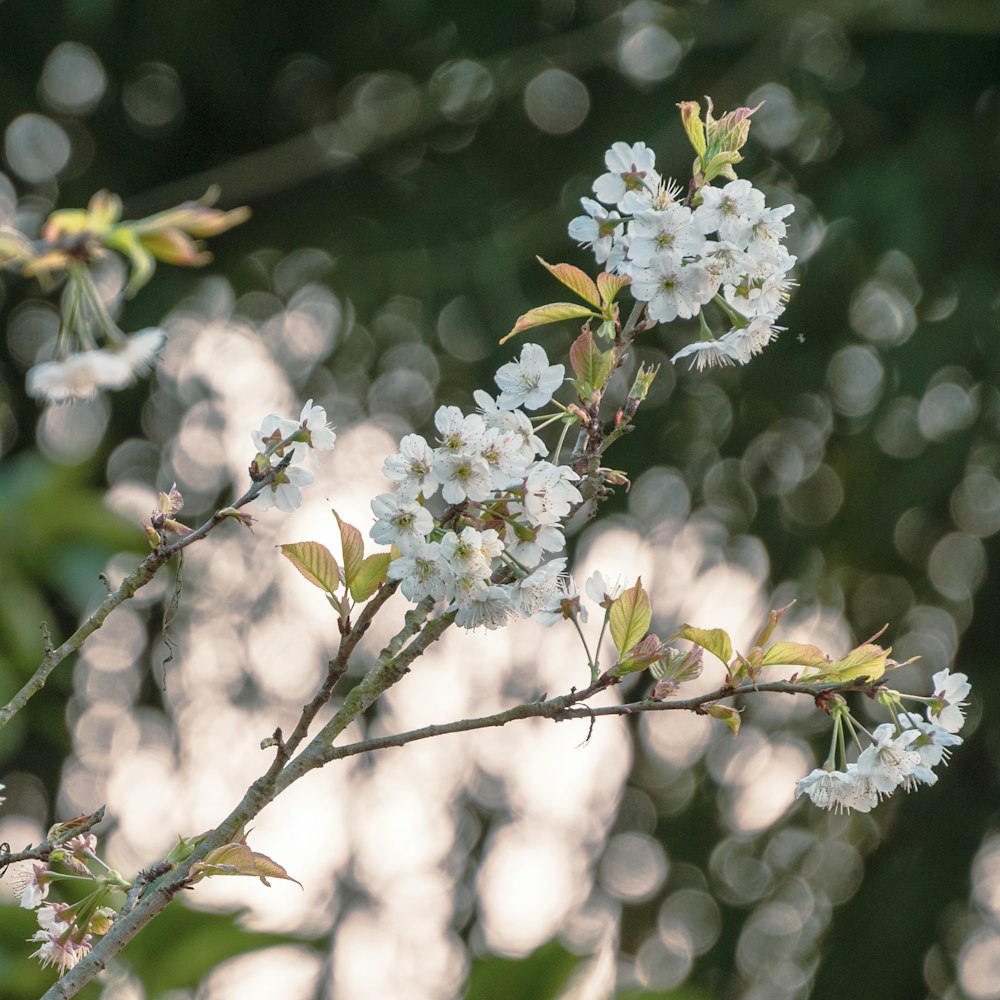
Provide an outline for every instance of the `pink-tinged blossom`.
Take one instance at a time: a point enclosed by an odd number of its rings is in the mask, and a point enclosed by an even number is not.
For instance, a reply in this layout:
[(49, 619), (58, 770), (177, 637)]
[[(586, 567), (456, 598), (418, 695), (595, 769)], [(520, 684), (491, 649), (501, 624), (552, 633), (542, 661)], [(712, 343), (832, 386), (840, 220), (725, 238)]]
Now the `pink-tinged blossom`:
[(36, 909), (47, 896), (50, 883), (47, 864), (41, 861), (32, 861), (30, 871), (20, 873), (14, 884), (16, 894), (20, 901), (19, 906), (26, 909)]
[(520, 359), (504, 365), (496, 372), (495, 381), (501, 392), (496, 404), (501, 408), (512, 410), (522, 408), (529, 410), (537, 410), (549, 403), (553, 395), (561, 387), (566, 369), (563, 365), (550, 365), (545, 351), (539, 344), (527, 343), (522, 348)]
[(90, 951), (92, 940), (91, 935), (78, 927), (71, 921), (65, 920), (62, 915), (66, 908), (66, 904), (57, 904), (42, 907), (36, 912), (40, 928), (28, 941), (40, 942), (40, 946), (30, 957), (38, 958), (43, 968), (51, 966), (57, 969), (60, 975), (72, 968)]

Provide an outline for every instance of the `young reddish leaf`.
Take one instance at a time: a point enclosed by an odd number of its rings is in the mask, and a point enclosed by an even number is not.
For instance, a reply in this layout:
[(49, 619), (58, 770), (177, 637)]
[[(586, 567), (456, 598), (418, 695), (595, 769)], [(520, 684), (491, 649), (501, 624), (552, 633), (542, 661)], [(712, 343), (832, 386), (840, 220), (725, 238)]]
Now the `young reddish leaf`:
[(656, 634), (649, 634), (628, 651), (615, 667), (608, 672), (611, 677), (620, 677), (649, 668), (655, 673), (656, 667), (662, 664), (665, 653), (663, 645)]
[(254, 851), (244, 842), (227, 844), (208, 853), (203, 860), (195, 863), (191, 869), (195, 878), (208, 877), (216, 875), (241, 875), (258, 877), (265, 885), (269, 886), (268, 878), (277, 878), (292, 881), (302, 887), (301, 883), (288, 874), (284, 867), (265, 855)]
[(823, 668), (829, 666), (832, 661), (815, 645), (792, 642), (781, 642), (773, 645), (764, 652), (761, 662), (761, 666), (784, 665)]
[(578, 386), (581, 396), (588, 397), (596, 390), (603, 386), (614, 370), (614, 351), (603, 352), (597, 349), (590, 330), (585, 330), (571, 346), (569, 355), (571, 367), (578, 380)]
[(534, 308), (519, 317), (513, 328), (498, 342), (502, 344), (517, 334), (527, 329), (568, 319), (588, 317), (595, 318), (600, 318), (598, 314), (586, 307), (572, 303), (553, 303), (547, 305)]
[(281, 551), (308, 581), (322, 590), (331, 593), (339, 587), (340, 577), (338, 564), (328, 549), (320, 543), (312, 541), (293, 543), (280, 544)]
[(648, 631), (651, 621), (651, 606), (649, 596), (643, 589), (640, 577), (635, 585), (624, 592), (614, 601), (609, 612), (609, 621), (611, 636), (620, 656), (629, 651), (641, 641)]
[(346, 585), (351, 589), (364, 557), (364, 548), (363, 541), (360, 531), (355, 527), (342, 521), (337, 511), (332, 511), (338, 523), (340, 530), (344, 564), (344, 577)]
[(620, 291), (630, 283), (630, 278), (623, 275), (610, 274), (606, 272), (602, 272), (596, 279), (597, 286), (601, 299), (605, 306), (609, 306), (617, 296)]
[(378, 553), (366, 557), (361, 563), (357, 573), (350, 584), (350, 593), (355, 602), (360, 603), (367, 600), (378, 588), (385, 579), (391, 557), (391, 553)]
[(600, 308), (601, 302), (598, 287), (586, 273), (572, 265), (564, 263), (556, 265), (550, 264), (540, 257), (535, 258), (558, 280), (596, 308)]
[(710, 717), (718, 719), (723, 722), (731, 729), (734, 736), (738, 735), (741, 722), (739, 711), (730, 706), (719, 704), (712, 704), (706, 708), (706, 712)]
[(719, 658), (728, 669), (733, 654), (731, 640), (727, 633), (721, 629), (702, 629), (686, 624), (667, 642), (678, 637), (689, 640)]

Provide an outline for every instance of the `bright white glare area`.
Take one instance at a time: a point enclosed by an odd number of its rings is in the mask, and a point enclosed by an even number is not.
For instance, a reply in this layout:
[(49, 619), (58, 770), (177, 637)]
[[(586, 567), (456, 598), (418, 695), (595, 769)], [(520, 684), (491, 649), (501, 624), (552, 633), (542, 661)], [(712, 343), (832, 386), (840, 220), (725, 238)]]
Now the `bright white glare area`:
[(91, 400), (79, 400), (46, 407), (39, 420), (36, 439), (40, 451), (54, 464), (70, 466), (76, 465), (90, 457), (97, 448), (105, 432), (110, 415), (110, 407), (103, 395)]
[(682, 889), (671, 894), (662, 904), (658, 917), (658, 927), (665, 940), (669, 940), (673, 932), (679, 927), (683, 928), (687, 939), (696, 954), (703, 954), (710, 950), (717, 940), (721, 931), (721, 911), (712, 896), (703, 891), (695, 889)]
[(665, 764), (674, 769), (688, 768), (699, 758), (716, 734), (716, 728), (709, 717), (696, 715), (690, 712), (676, 712), (645, 713), (640, 720), (640, 731), (645, 745)]
[(308, 948), (289, 945), (282, 945), (255, 951), (229, 959), (214, 969), (198, 991), (199, 1000), (312, 1000), (323, 966), (323, 956)]
[(692, 968), (694, 953), (686, 928), (679, 926), (672, 926), (648, 937), (639, 948), (636, 958), (636, 972), (639, 983), (651, 990), (662, 991), (672, 991), (686, 980)]
[(997, 1000), (1000, 996), (1000, 932), (991, 928), (982, 928), (965, 942), (957, 960), (959, 981), (964, 992), (971, 1000)]
[(666, 28), (657, 24), (646, 24), (625, 33), (618, 44), (617, 57), (620, 70), (638, 83), (654, 83), (670, 76), (675, 72), (682, 58), (683, 50), (679, 42)]
[(645, 834), (629, 832), (615, 835), (609, 840), (600, 864), (601, 881), (606, 890), (614, 896), (630, 903), (643, 902), (656, 894), (666, 879), (669, 867), (662, 845), (655, 839)]
[(465, 955), (461, 942), (452, 934), (441, 934), (436, 926), (423, 924), (418, 913), (410, 915), (410, 919), (388, 918), (386, 913), (377, 909), (357, 909), (347, 914), (339, 927), (333, 965), (336, 1000), (425, 1000), (448, 1000), (460, 994), (460, 987), (466, 973)]
[(485, 941), (490, 950), (510, 955), (525, 955), (554, 935), (569, 911), (583, 902), (590, 887), (579, 854), (567, 851), (564, 834), (543, 825), (516, 823), (497, 829), (487, 847), (485, 859), (477, 880)]
[(973, 894), (974, 900), (1000, 924), (1000, 836), (995, 835), (987, 839), (979, 851), (974, 862), (972, 874)]
[(11, 169), (25, 181), (39, 184), (51, 181), (65, 168), (70, 159), (72, 147), (69, 137), (63, 128), (48, 117), (35, 113), (26, 113), (16, 118), (6, 127), (4, 148), (5, 158)]
[(66, 114), (85, 114), (96, 106), (105, 92), (107, 77), (100, 59), (90, 48), (79, 43), (66, 41), (56, 46), (46, 59), (39, 83), (39, 94), (55, 111)]
[(730, 827), (746, 833), (759, 832), (774, 823), (794, 802), (795, 781), (807, 774), (813, 766), (812, 755), (804, 745), (787, 742), (769, 742), (760, 730), (745, 725), (740, 731), (738, 743), (729, 747), (718, 741), (713, 749), (713, 755), (719, 758), (731, 755), (721, 777), (727, 791), (722, 800)]
[(161, 134), (177, 125), (182, 119), (186, 109), (181, 81), (175, 70), (170, 66), (162, 63), (150, 62), (142, 65), (126, 79), (122, 91), (122, 102), (129, 120), (135, 130), (143, 135)]
[(562, 69), (550, 68), (542, 71), (527, 84), (524, 93), (524, 107), (529, 119), (540, 131), (554, 135), (564, 135), (577, 129), (585, 120), (590, 109), (590, 96), (586, 85), (576, 76)]

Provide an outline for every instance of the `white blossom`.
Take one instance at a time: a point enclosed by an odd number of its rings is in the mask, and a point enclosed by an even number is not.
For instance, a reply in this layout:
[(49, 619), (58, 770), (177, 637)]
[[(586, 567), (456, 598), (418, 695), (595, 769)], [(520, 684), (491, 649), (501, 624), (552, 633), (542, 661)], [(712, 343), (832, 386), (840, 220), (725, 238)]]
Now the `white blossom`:
[(433, 528), (434, 522), (431, 513), (414, 499), (386, 493), (376, 496), (371, 502), (371, 508), (377, 519), (370, 531), (370, 536), (378, 545), (395, 545), (405, 554), (411, 554), (416, 547), (423, 542)]
[(667, 255), (659, 255), (651, 258), (647, 266), (636, 269), (632, 274), (631, 292), (637, 300), (647, 302), (649, 317), (659, 322), (669, 322), (679, 317), (690, 318), (698, 314), (702, 305), (710, 301), (715, 292), (711, 275), (700, 263), (685, 264), (678, 258)]
[(401, 581), (401, 590), (406, 597), (415, 603), (429, 596), (436, 601), (449, 599), (453, 593), (455, 576), (442, 556), (439, 542), (425, 542), (414, 546), (410, 555), (401, 557), (390, 563), (387, 573), (389, 579)]
[(420, 494), (429, 497), (437, 490), (439, 484), (432, 474), (433, 451), (428, 443), (420, 434), (407, 434), (400, 441), (398, 453), (389, 456), (384, 460), (382, 471), (386, 478), (397, 481), (397, 490), (402, 495), (414, 498)]
[(857, 763), (858, 775), (869, 780), (879, 795), (890, 795), (914, 770), (920, 763), (920, 755), (909, 746), (920, 736), (916, 729), (906, 729), (898, 733), (894, 724), (886, 723), (877, 727), (873, 735), (873, 743), (860, 754)]
[(746, 247), (750, 239), (755, 225), (761, 220), (765, 207), (764, 195), (747, 180), (739, 179), (730, 182), (720, 189), (705, 185), (699, 191), (703, 203), (694, 210), (694, 223), (705, 235), (717, 231), (720, 239), (731, 242), (742, 248)]
[(557, 466), (545, 461), (538, 461), (531, 466), (525, 479), (524, 514), (530, 525), (554, 524), (570, 513), (572, 505), (582, 503), (582, 496), (572, 482), (580, 478), (569, 466)]
[(927, 714), (928, 720), (940, 726), (948, 732), (957, 733), (964, 724), (964, 715), (965, 699), (971, 691), (971, 686), (965, 673), (952, 673), (946, 668), (933, 675), (934, 691), (934, 704), (929, 707)]
[(259, 494), (252, 502), (257, 509), (265, 511), (273, 507), (287, 514), (301, 505), (301, 488), (312, 484), (315, 480), (314, 474), (305, 467), (290, 465), (277, 474), (275, 478), (261, 490)]
[(565, 370), (563, 365), (550, 365), (545, 351), (539, 344), (525, 343), (518, 360), (504, 365), (496, 372), (495, 382), (502, 391), (496, 403), (499, 407), (512, 410), (522, 407), (529, 410), (536, 410), (546, 405), (563, 382)]
[(631, 145), (619, 140), (606, 153), (604, 161), (609, 171), (594, 180), (593, 189), (599, 201), (609, 205), (615, 204), (620, 206), (629, 191), (641, 191), (650, 196), (660, 187), (661, 181), (655, 169), (655, 153), (641, 141)]

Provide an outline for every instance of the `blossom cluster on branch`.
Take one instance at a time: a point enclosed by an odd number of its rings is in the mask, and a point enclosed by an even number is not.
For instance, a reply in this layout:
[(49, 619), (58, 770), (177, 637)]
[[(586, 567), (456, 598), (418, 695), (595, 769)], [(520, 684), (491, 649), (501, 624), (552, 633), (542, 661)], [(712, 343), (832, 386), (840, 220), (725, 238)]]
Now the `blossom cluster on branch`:
[[(567, 318), (584, 321), (564, 364), (552, 364), (544, 347), (530, 342), (495, 374), (498, 395), (475, 391), (475, 413), (444, 405), (434, 415), (435, 439), (407, 433), (382, 467), (395, 489), (373, 497), (370, 540), (388, 550), (366, 555), (362, 530), (337, 518), (340, 558), (320, 541), (289, 542), (280, 549), (307, 581), (324, 592), (337, 617), (341, 645), (287, 738), (279, 727), (259, 744), (275, 757), (225, 820), (201, 837), (181, 838), (169, 855), (130, 881), (111, 869), (96, 854), (96, 814), (53, 827), (43, 845), (16, 854), (0, 851), (0, 866), (21, 861), (20, 904), (37, 912), (36, 958), (67, 976), (56, 997), (73, 997), (182, 888), (222, 875), (292, 879), (281, 865), (249, 848), (244, 833), (248, 821), (302, 775), (343, 757), (534, 717), (558, 719), (683, 710), (710, 716), (739, 733), (743, 700), (765, 692), (811, 697), (833, 722), (827, 761), (797, 783), (796, 793), (824, 809), (867, 812), (889, 794), (937, 781), (934, 770), (958, 744), (970, 687), (966, 675), (940, 670), (931, 696), (904, 695), (885, 686), (885, 674), (899, 666), (874, 637), (837, 658), (810, 644), (771, 639), (789, 607), (771, 611), (749, 647), (738, 650), (725, 630), (682, 623), (665, 640), (652, 631), (654, 608), (641, 580), (608, 582), (597, 572), (583, 590), (602, 613), (600, 635), (591, 646), (580, 627), (588, 610), (567, 567), (566, 534), (571, 517), (586, 506), (590, 512), (629, 476), (604, 464), (606, 451), (631, 428), (658, 370), (639, 364), (627, 391), (608, 392), (626, 364), (635, 341), (661, 322), (698, 318), (702, 337), (676, 353), (698, 368), (746, 362), (777, 336), (795, 259), (783, 245), (791, 205), (767, 209), (762, 192), (734, 174), (754, 109), (740, 108), (717, 119), (684, 102), (680, 115), (698, 158), (688, 187), (661, 178), (646, 144), (615, 142), (580, 216), (570, 223), (570, 235), (591, 247), (604, 270), (594, 278), (570, 264), (542, 264), (584, 303), (550, 303), (523, 314), (507, 336)], [(102, 193), (85, 212), (55, 213), (39, 245), (0, 231), (0, 262), (46, 279), (65, 277), (61, 355), (28, 371), (28, 392), (52, 402), (125, 385), (153, 364), (164, 334), (156, 328), (128, 337), (120, 332), (90, 270), (110, 250), (124, 256), (131, 272), (127, 295), (149, 280), (154, 259), (197, 265), (206, 259), (194, 237), (220, 232), (246, 217), (195, 202), (135, 223), (119, 222), (120, 202)], [(486, 715), (335, 746), (335, 741), (451, 627), (497, 629), (520, 617), (546, 626), (569, 620), (579, 633), (588, 686)], [(166, 564), (229, 520), (251, 526), (246, 510), (292, 512), (315, 479), (308, 463), (337, 444), (326, 409), (309, 399), (296, 418), (270, 413), (254, 432), (247, 491), (196, 528), (178, 521), (184, 498), (175, 486), (162, 494), (144, 530), (152, 552), (60, 646), (46, 640), (46, 655), (36, 674), (0, 713), (0, 728), (42, 687), (51, 672)], [(397, 589), (410, 603), (402, 624), (309, 743), (311, 727), (347, 671), (356, 648)], [(887, 710), (890, 719), (870, 732), (851, 712), (844, 694), (863, 690)], [(645, 692), (636, 703), (590, 706), (589, 698), (645, 673)], [(721, 664), (725, 679), (719, 688), (679, 697), (703, 672), (706, 652)], [(75, 882), (89, 890), (74, 902), (49, 901), (50, 887)], [(704, 312), (711, 302), (730, 328), (714, 336)], [(619, 297), (628, 287), (635, 304), (624, 318)], [(614, 648), (614, 661), (600, 665), (605, 636)], [(926, 705), (924, 718), (902, 707), (904, 699)], [(552, 446), (541, 434), (559, 428)], [(573, 399), (556, 399), (569, 385)]]

